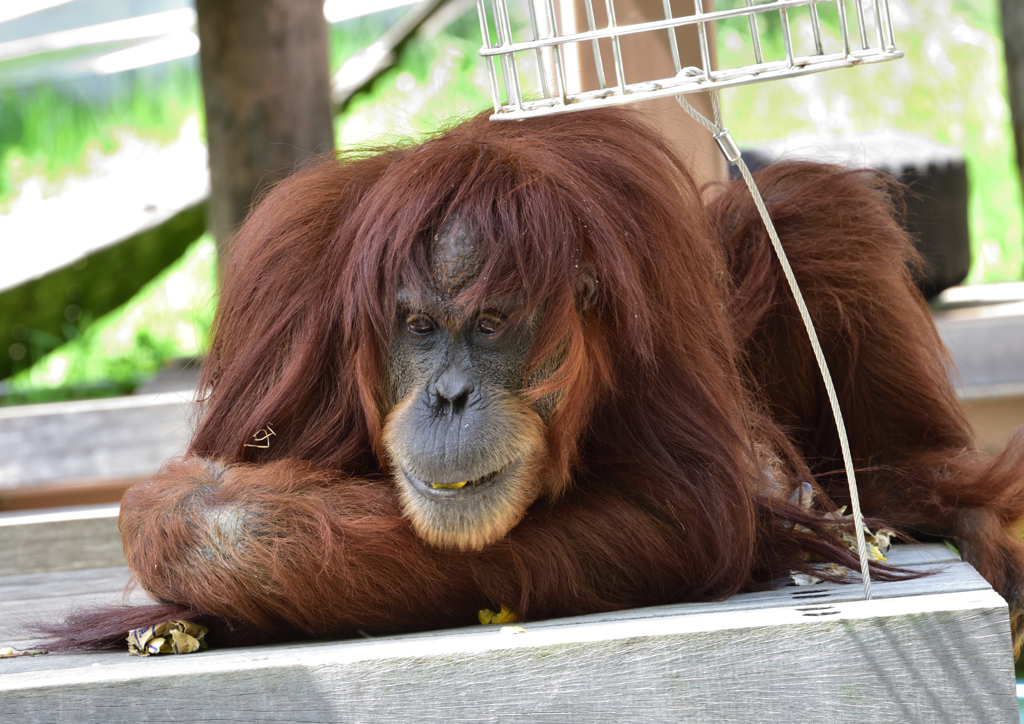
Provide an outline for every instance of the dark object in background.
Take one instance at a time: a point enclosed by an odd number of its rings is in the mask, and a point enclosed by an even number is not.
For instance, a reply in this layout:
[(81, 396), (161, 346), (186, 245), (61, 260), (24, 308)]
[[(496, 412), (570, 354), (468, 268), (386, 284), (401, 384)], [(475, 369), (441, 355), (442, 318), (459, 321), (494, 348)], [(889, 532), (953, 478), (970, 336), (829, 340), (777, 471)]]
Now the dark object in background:
[(197, 0), (200, 63), (205, 105), (211, 184), (209, 227), (217, 241), (221, 259), (236, 227), (262, 192), (317, 154), (330, 153), (334, 147), (330, 92), (327, 29), (322, 0)]
[(1017, 0), (1000, 0), (1003, 42), (1007, 80), (1007, 95), (1010, 108), (1016, 152), (1016, 159), (1022, 183), (1024, 187), (1024, 4)]
[[(945, 289), (958, 284), (966, 278), (970, 265), (970, 242), (968, 220), (968, 179), (964, 159), (958, 150), (920, 137), (898, 132), (881, 132), (861, 135), (797, 137), (755, 148), (744, 149), (741, 154), (753, 173), (777, 160), (805, 159), (856, 167), (865, 167), (888, 172), (910, 189), (904, 198), (906, 206), (906, 225), (928, 265), (916, 281), (926, 298), (932, 298)], [(731, 168), (733, 178), (739, 173)]]

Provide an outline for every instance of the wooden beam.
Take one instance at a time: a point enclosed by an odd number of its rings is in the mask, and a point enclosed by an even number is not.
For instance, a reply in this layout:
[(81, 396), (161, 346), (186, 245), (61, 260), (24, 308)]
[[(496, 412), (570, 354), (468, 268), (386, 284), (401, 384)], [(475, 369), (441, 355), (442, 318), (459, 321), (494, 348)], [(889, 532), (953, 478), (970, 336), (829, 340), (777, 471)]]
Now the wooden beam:
[(59, 507), (118, 503), (129, 487), (145, 480), (147, 476), (137, 476), (128, 478), (75, 480), (43, 485), (0, 490), (0, 512), (11, 511), (20, 511)]
[(108, 504), (53, 510), (0, 514), (0, 549), (5, 553), (0, 558), (0, 576), (100, 568), (126, 565), (117, 524), (119, 504)]
[(107, 480), (122, 488), (136, 478), (151, 476), (166, 459), (182, 452), (187, 445), (190, 433), (189, 423), (192, 395), (171, 392), (147, 395), (0, 408), (0, 495), (31, 488), (40, 490), (51, 485), (80, 486), (91, 481)]
[(322, 0), (197, 0), (201, 72), (205, 104), (211, 180), (210, 225), (222, 253), (256, 197), (269, 186), (289, 173), (314, 154), (333, 152), (333, 129), (330, 98), (327, 29)]
[(374, 43), (355, 54), (344, 63), (332, 80), (331, 94), (335, 113), (342, 113), (356, 94), (370, 88), (381, 75), (396, 64), (404, 48), (420, 29), (449, 0), (423, 0), (411, 8)]
[[(487, 626), (349, 641), (302, 643), (139, 659), (117, 652), (16, 658), (0, 662), (0, 696), (6, 721), (130, 722), (223, 719), (251, 721), (584, 722), (739, 722), (822, 721), (857, 724), (872, 722), (1017, 722), (1017, 709), (1006, 605), (968, 564), (956, 561), (944, 546), (932, 546), (916, 560), (945, 563), (934, 575), (914, 581), (876, 583), (873, 601), (862, 601), (858, 585), (825, 584), (738, 595), (724, 602), (676, 605), (521, 624), (520, 631)], [(30, 619), (73, 603), (68, 594), (79, 586), (88, 587), (87, 600), (101, 600), (102, 581), (91, 571), (0, 579), (0, 638), (16, 635), (9, 622)], [(124, 579), (109, 568), (108, 596), (120, 598)], [(894, 549), (893, 562), (906, 565)]]
[[(185, 251), (206, 229), (206, 205), (201, 192), (185, 206), (164, 212), (155, 212), (138, 230), (126, 237), (110, 238), (109, 243), (59, 269), (0, 291), (0, 379), (4, 379), (33, 363), (31, 332), (41, 332), (63, 339), (68, 321), (84, 315), (94, 319), (107, 313), (130, 299), (140, 288), (181, 256)], [(11, 243), (32, 244), (31, 239), (10, 239)]]

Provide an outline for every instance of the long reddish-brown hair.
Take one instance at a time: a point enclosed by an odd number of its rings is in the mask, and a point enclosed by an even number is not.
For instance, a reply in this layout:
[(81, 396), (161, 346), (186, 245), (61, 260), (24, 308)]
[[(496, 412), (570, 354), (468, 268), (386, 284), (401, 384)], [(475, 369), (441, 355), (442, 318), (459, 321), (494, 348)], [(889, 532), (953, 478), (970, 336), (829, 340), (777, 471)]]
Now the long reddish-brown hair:
[[(352, 155), (303, 170), (276, 187), (245, 224), (226, 267), (214, 341), (204, 380), (209, 393), (205, 415), (190, 448), (190, 455), (262, 462), (295, 456), (353, 475), (370, 475), (386, 466), (379, 444), (385, 385), (382, 376), (399, 284), (422, 284), (429, 278), (426, 249), (431, 237), (454, 213), (479, 232), (486, 263), (463, 297), (471, 305), (491, 295), (517, 294), (523, 311), (543, 309), (542, 329), (529, 358), (534, 366), (557, 355), (559, 368), (525, 395), (558, 394), (561, 401), (549, 431), (564, 485), (591, 472), (641, 496), (646, 489), (675, 511), (692, 560), (702, 560), (701, 589), (721, 594), (739, 588), (753, 564), (757, 497), (765, 488), (753, 451), (751, 429), (757, 426), (757, 413), (746, 404), (726, 309), (730, 286), (724, 256), (692, 178), (660, 138), (629, 111), (609, 110), (525, 123), (490, 123), (484, 115), (414, 147)], [(598, 280), (597, 304), (579, 315), (573, 294), (584, 271)], [(270, 422), (277, 434), (267, 451), (243, 445)]]
[[(307, 167), (275, 187), (241, 228), (225, 268), (214, 338), (203, 377), (203, 414), (187, 455), (124, 498), (121, 523), (130, 566), (165, 605), (145, 613), (102, 611), (60, 632), (68, 646), (113, 641), (120, 625), (190, 614), (231, 622), (245, 642), (286, 635), (334, 636), (466, 623), (476, 607), (505, 604), (533, 618), (725, 596), (810, 567), (815, 556), (854, 566), (857, 562), (823, 514), (789, 502), (789, 491), (812, 476), (802, 457), (767, 416), (736, 343), (730, 300), (735, 284), (719, 234), (690, 175), (658, 134), (628, 110), (609, 109), (521, 123), (492, 123), (483, 115), (415, 146), (348, 154)], [(484, 268), (461, 296), (470, 308), (493, 296), (519, 299), (518, 316), (540, 314), (541, 320), (524, 372), (524, 400), (557, 400), (547, 433), (555, 485), (505, 537), (479, 551), (439, 550), (418, 539), (399, 509), (379, 437), (389, 404), (386, 368), (399, 288), (429, 283), (428, 249), (434, 235), (454, 216), (478, 233)], [(259, 521), (258, 532), (233, 526), (229, 546), (205, 515), (210, 510), (240, 511), (241, 520)], [(253, 436), (271, 426), (275, 434), (267, 448), (251, 447)], [(581, 304), (580, 280), (596, 280), (596, 295)], [(909, 244), (897, 229), (895, 244)]]

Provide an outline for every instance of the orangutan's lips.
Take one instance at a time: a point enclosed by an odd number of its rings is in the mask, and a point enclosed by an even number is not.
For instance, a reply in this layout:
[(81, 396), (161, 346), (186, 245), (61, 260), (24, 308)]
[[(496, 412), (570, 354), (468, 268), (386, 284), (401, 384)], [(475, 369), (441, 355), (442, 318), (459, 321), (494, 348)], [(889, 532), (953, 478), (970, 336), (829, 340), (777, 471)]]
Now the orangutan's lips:
[(420, 491), (429, 495), (446, 497), (463, 495), (492, 485), (504, 478), (509, 471), (515, 466), (516, 461), (512, 461), (498, 469), (477, 478), (453, 483), (428, 483), (420, 479), (408, 471), (403, 469), (406, 478)]

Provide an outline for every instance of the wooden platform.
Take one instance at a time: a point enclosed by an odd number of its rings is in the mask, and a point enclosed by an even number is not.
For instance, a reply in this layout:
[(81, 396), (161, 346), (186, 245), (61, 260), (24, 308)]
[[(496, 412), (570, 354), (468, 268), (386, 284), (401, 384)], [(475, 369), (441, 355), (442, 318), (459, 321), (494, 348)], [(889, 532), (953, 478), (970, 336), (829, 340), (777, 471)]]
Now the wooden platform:
[(65, 506), (89, 500), (81, 494), (110, 487), (113, 496), (99, 499), (116, 502), (125, 488), (152, 475), (166, 459), (182, 452), (187, 445), (190, 434), (190, 414), (194, 391), (185, 390), (102, 399), (9, 407), (0, 409), (0, 510), (22, 510), (34, 507)]
[[(1024, 300), (940, 309), (934, 316), (937, 327), (956, 367), (960, 397), (976, 435), (976, 443), (984, 450), (995, 455), (1005, 446), (1010, 437), (1024, 422), (1024, 326)], [(972, 291), (977, 295), (1001, 293), (1011, 299), (1024, 294), (1024, 282), (953, 290), (948, 292), (962, 292), (961, 297)]]
[[(1014, 722), (1018, 720), (1006, 605), (974, 570), (942, 545), (898, 547), (891, 559), (900, 565), (938, 569), (935, 575), (910, 581), (875, 584), (875, 600), (864, 602), (858, 585), (824, 584), (739, 595), (725, 602), (669, 606), (522, 624), (523, 633), (475, 625), (463, 629), (364, 640), (294, 644), (141, 659), (118, 652), (45, 656), (0, 660), (0, 707), (5, 721), (144, 722), (154, 721), (335, 722), (397, 721), (664, 722)], [(79, 603), (122, 600), (127, 577), (125, 568), (0, 577), (0, 644), (25, 645), (19, 626)]]
[(0, 513), (0, 576), (124, 566), (125, 560), (117, 525), (119, 504), (108, 504), (19, 512)]

